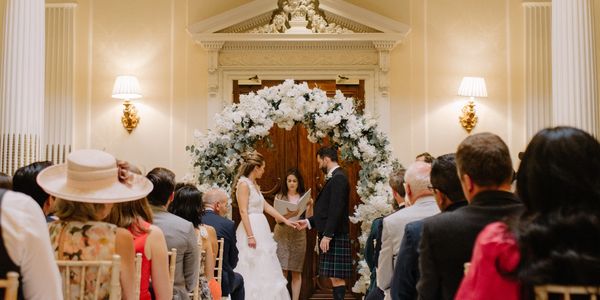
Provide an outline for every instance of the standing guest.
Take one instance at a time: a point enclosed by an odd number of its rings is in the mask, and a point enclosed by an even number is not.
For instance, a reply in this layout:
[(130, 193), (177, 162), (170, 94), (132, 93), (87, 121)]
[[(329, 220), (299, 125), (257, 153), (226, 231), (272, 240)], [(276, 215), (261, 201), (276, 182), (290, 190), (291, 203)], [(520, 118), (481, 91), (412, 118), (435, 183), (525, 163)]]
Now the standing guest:
[[(48, 233), (48, 229), (43, 217), (43, 212), (33, 199), (24, 194), (0, 189), (0, 278), (5, 279), (8, 271), (19, 272), (19, 290), (18, 295), (19, 299), (48, 299), (53, 300), (63, 299), (61, 285), (61, 278), (54, 257)], [(0, 288), (0, 299), (4, 299), (5, 290)]]
[(417, 285), (418, 299), (454, 299), (457, 290), (464, 273), (464, 263), (470, 260), (474, 243), (478, 233), (488, 224), (518, 213), (522, 208), (522, 204), (511, 191), (511, 184), (513, 173), (512, 162), (508, 148), (501, 138), (491, 133), (480, 133), (469, 136), (460, 143), (456, 155), (456, 164), (463, 192), (469, 204), (463, 208), (425, 220), (423, 227), (419, 249), (419, 262), (420, 278)]
[(204, 205), (205, 211), (202, 217), (203, 224), (212, 226), (216, 231), (218, 239), (224, 239), (223, 259), (221, 287), (223, 297), (231, 296), (231, 300), (245, 300), (244, 278), (239, 274), (233, 271), (238, 262), (238, 255), (237, 240), (235, 232), (235, 226), (234, 222), (224, 217), (228, 211), (228, 200), (227, 195), (223, 190), (217, 189), (212, 189), (203, 194), (202, 201)]
[(42, 161), (40, 162), (35, 162), (26, 166), (17, 169), (13, 177), (13, 190), (24, 193), (32, 197), (41, 207), (46, 217), (47, 223), (52, 222), (56, 219), (51, 216), (54, 209), (54, 198), (48, 194), (40, 187), (36, 181), (37, 175), (44, 169), (54, 164), (50, 161)]
[[(134, 294), (133, 286), (134, 270), (134, 248), (132, 234), (127, 230), (102, 221), (109, 214), (114, 203), (131, 201), (145, 197), (152, 189), (152, 184), (144, 177), (132, 174), (118, 167), (116, 159), (108, 153), (97, 150), (77, 150), (68, 155), (66, 164), (57, 165), (46, 168), (37, 177), (38, 184), (49, 194), (56, 198), (55, 207), (58, 220), (49, 224), (50, 240), (57, 260), (75, 260), (79, 261), (94, 260), (111, 260), (114, 254), (121, 256), (121, 274), (120, 279), (123, 299), (132, 299)], [(80, 293), (98, 293), (100, 299), (108, 298), (110, 290), (110, 272), (105, 272), (100, 276), (84, 276), (77, 270), (71, 270), (71, 285), (66, 288), (71, 290), (71, 294), (75, 300), (80, 297)], [(86, 285), (86, 291), (80, 291), (78, 287), (83, 280)], [(90, 267), (87, 274), (96, 274), (98, 270)], [(95, 285), (99, 285), (99, 290), (95, 290)]]
[(2, 189), (11, 190), (12, 188), (12, 180), (10, 176), (2, 172), (0, 172), (0, 188)]
[(422, 161), (431, 164), (436, 159), (429, 153), (427, 151), (416, 156), (415, 160), (418, 161)]
[(140, 300), (148, 300), (152, 299), (149, 288), (151, 281), (154, 299), (160, 300), (169, 300), (173, 298), (173, 292), (169, 279), (168, 252), (164, 235), (158, 226), (152, 225), (153, 218), (151, 209), (146, 198), (138, 200), (121, 203), (116, 203), (113, 207), (110, 214), (105, 221), (126, 229), (133, 235), (135, 253), (142, 253), (142, 258), (140, 288)]
[[(416, 286), (420, 276), (418, 268), (418, 263), (419, 255), (417, 250), (420, 240), (424, 219), (412, 222), (406, 225), (404, 234), (395, 264), (391, 287), (391, 296), (393, 300), (408, 299), (416, 299), (417, 295)], [(431, 183), (429, 188), (433, 193), (438, 207), (444, 213), (456, 210), (467, 205), (465, 198), (457, 172), (454, 154), (447, 154), (438, 157), (432, 162), (430, 179)], [(437, 218), (439, 215), (427, 218), (430, 219)]]
[[(306, 250), (306, 233), (295, 229), (288, 226), (277, 223), (274, 230), (274, 238), (277, 243), (277, 254), (283, 270), (284, 277), (288, 278), (288, 272), (291, 273), (292, 280), (291, 284), (292, 292), (292, 300), (298, 300), (299, 298), (302, 281), (302, 272)], [(303, 178), (298, 169), (293, 169), (287, 170), (286, 177), (286, 183), (282, 186), (280, 191), (275, 197), (276, 200), (288, 201), (295, 204), (299, 202), (301, 196), (306, 192)], [(288, 219), (299, 216), (297, 211), (291, 211), (283, 216)], [(312, 215), (311, 210), (312, 202), (307, 205), (306, 215)]]
[(385, 299), (391, 299), (390, 290), (392, 279), (394, 272), (394, 265), (397, 258), (396, 255), (400, 248), (400, 244), (403, 238), (406, 224), (432, 216), (440, 212), (432, 192), (429, 190), (431, 165), (422, 161), (416, 161), (409, 166), (405, 175), (407, 202), (409, 202), (409, 206), (383, 219), (382, 246), (378, 262), (377, 279), (377, 286), (385, 292)]
[(600, 278), (600, 174), (600, 144), (592, 135), (572, 127), (555, 127), (542, 130), (533, 137), (524, 154), (518, 172), (517, 189), (526, 209), (523, 214), (507, 223), (498, 222), (488, 225), (477, 238), (470, 267), (460, 286), (456, 299), (534, 299), (533, 286), (547, 284), (589, 286), (597, 286)]
[[(383, 226), (383, 217), (378, 217), (372, 222), (371, 230), (366, 243), (364, 254), (365, 260), (371, 272), (370, 280), (370, 284), (367, 290), (365, 300), (369, 300), (384, 299), (384, 292), (377, 287), (377, 270), (376, 270), (381, 249), (382, 239), (381, 241)], [(401, 165), (401, 167), (390, 174), (389, 182), (394, 200), (392, 205), (394, 212), (406, 207), (405, 199), (404, 176), (406, 171)]]
[(153, 188), (147, 198), (151, 206), (154, 220), (154, 224), (162, 230), (165, 237), (168, 249), (176, 248), (177, 252), (173, 293), (173, 297), (177, 299), (187, 300), (198, 284), (199, 262), (198, 241), (193, 224), (186, 220), (167, 211), (167, 207), (174, 197), (175, 181), (175, 174), (171, 171), (165, 168), (154, 168), (145, 176), (153, 183)]
[(323, 173), (327, 174), (325, 183), (317, 198), (313, 216), (300, 221), (300, 228), (316, 228), (318, 234), (320, 254), (319, 259), (319, 275), (330, 279), (333, 287), (333, 298), (337, 300), (344, 300), (346, 288), (346, 280), (352, 276), (352, 266), (351, 249), (349, 235), (349, 224), (348, 209), (350, 188), (348, 178), (343, 169), (339, 167), (337, 149), (330, 147), (322, 147), (317, 152), (317, 158), (318, 166)]
[(202, 201), (202, 194), (194, 185), (188, 184), (182, 184), (176, 190), (173, 200), (169, 206), (168, 211), (192, 223), (201, 244), (204, 255), (201, 255), (200, 264), (202, 267), (199, 272), (200, 290), (200, 295), (201, 299), (221, 299), (221, 289), (214, 276), (216, 254), (218, 250), (217, 238), (215, 229), (211, 226), (202, 224), (202, 216), (204, 213), (204, 207)]

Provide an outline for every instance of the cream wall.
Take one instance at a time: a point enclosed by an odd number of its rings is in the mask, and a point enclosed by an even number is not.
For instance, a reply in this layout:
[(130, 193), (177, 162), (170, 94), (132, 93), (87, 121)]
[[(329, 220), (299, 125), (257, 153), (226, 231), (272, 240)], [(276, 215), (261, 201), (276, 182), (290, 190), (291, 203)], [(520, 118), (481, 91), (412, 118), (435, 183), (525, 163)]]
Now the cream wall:
[[(194, 45), (185, 30), (187, 24), (194, 23), (248, 2), (243, 0), (199, 1), (185, 0), (79, 0), (76, 15), (76, 83), (75, 148), (89, 147), (103, 149), (141, 166), (144, 172), (156, 166), (170, 167), (181, 177), (188, 171), (189, 159), (184, 147), (192, 142), (194, 129), (206, 130), (206, 54), (198, 45)], [(490, 97), (478, 103), (479, 122), (474, 132), (491, 131), (500, 135), (509, 145), (515, 157), (525, 146), (523, 89), (522, 10), (519, 0), (347, 0), (352, 3), (410, 25), (413, 29), (407, 41), (392, 52), (391, 93), (393, 123), (390, 137), (394, 155), (407, 165), (416, 154), (426, 151), (436, 155), (454, 151), (459, 142), (468, 135), (457, 123), (463, 98), (455, 96), (462, 76), (485, 76)], [(110, 97), (115, 76), (130, 73), (138, 77), (144, 97), (136, 103), (142, 121), (130, 135), (120, 125), (121, 103)]]
[(523, 65), (523, 17), (521, 1), (517, 0), (412, 0), (410, 4), (410, 24), (412, 31), (407, 41), (392, 52), (392, 113), (398, 121), (391, 126), (395, 129), (391, 135), (393, 149), (402, 162), (409, 162), (419, 153), (427, 151), (436, 156), (455, 151), (457, 146), (467, 135), (458, 122), (461, 107), (467, 99), (456, 96), (462, 76), (485, 76), (489, 98), (477, 100), (477, 111), (479, 121), (472, 133), (488, 131), (498, 134), (508, 144), (515, 160), (517, 153), (525, 147)]

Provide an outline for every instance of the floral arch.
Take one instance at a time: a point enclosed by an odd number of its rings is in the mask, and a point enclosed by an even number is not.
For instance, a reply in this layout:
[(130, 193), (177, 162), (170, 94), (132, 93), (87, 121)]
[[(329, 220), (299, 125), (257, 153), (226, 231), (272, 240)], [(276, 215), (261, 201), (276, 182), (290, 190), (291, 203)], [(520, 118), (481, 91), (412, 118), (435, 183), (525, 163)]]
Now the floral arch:
[[(328, 98), (323, 90), (316, 88), (310, 90), (306, 83), (296, 85), (293, 80), (287, 80), (280, 85), (258, 91), (259, 92), (240, 96), (240, 103), (227, 106), (216, 118), (216, 127), (205, 134), (195, 132), (195, 145), (187, 146), (186, 150), (191, 152), (194, 178), (200, 185), (201, 189), (217, 186), (229, 191), (243, 152), (253, 150), (254, 145), (269, 134), (269, 131), (274, 124), (289, 131), (296, 123), (302, 123), (308, 131), (308, 139), (315, 144), (328, 136), (333, 144), (339, 146), (342, 160), (359, 160), (361, 168), (356, 189), (362, 203), (356, 207), (354, 215), (349, 218), (354, 223), (361, 222), (361, 235), (359, 239), (362, 250), (365, 245), (372, 221), (376, 218), (390, 213), (392, 196), (388, 184), (388, 179), (394, 163), (390, 157), (389, 142), (384, 134), (378, 130), (376, 120), (369, 116), (356, 114), (353, 99), (347, 98), (338, 90), (333, 98)], [(353, 288), (353, 292), (364, 293), (369, 283), (370, 271), (362, 256), (357, 267), (360, 277)]]

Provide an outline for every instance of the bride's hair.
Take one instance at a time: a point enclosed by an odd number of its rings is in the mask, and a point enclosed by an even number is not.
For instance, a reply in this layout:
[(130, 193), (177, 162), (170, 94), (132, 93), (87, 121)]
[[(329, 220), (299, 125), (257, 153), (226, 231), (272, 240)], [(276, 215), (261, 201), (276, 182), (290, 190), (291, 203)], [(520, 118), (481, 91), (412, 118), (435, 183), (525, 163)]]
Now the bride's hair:
[(236, 196), (237, 186), (239, 179), (242, 176), (248, 177), (251, 172), (257, 167), (261, 167), (265, 161), (263, 155), (256, 151), (252, 151), (250, 152), (246, 152), (241, 155), (243, 160), (243, 161), (239, 167), (238, 172), (234, 179), (232, 186), (232, 197), (234, 206), (237, 206), (237, 200)]

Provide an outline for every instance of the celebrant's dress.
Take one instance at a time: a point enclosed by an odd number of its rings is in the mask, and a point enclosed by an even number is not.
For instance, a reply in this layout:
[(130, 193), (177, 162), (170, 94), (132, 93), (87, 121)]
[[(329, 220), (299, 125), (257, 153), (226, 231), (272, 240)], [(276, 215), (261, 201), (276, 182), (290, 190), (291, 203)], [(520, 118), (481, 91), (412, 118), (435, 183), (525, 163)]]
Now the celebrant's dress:
[(256, 248), (253, 249), (248, 246), (248, 236), (242, 223), (240, 223), (236, 231), (237, 243), (237, 247), (239, 250), (239, 261), (234, 271), (242, 275), (244, 279), (244, 284), (246, 299), (285, 300), (291, 299), (286, 286), (287, 282), (283, 276), (281, 266), (277, 257), (277, 245), (273, 238), (273, 234), (270, 229), (269, 224), (264, 214), (264, 198), (257, 188), (250, 179), (243, 176), (239, 178), (239, 183), (243, 182), (248, 185), (250, 192), (248, 203), (248, 217), (256, 243)]

